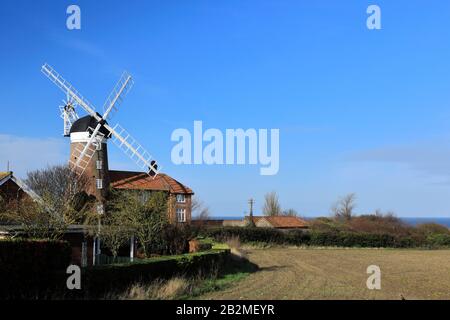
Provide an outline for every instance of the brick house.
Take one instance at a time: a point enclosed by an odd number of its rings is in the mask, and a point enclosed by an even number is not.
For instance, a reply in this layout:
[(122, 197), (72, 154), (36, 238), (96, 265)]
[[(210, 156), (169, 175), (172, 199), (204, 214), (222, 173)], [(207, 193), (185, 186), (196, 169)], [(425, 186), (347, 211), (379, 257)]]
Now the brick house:
[[(173, 178), (163, 173), (158, 174), (156, 177), (151, 177), (147, 173), (141, 172), (120, 171), (110, 170), (108, 175), (110, 187), (114, 189), (125, 190), (135, 190), (160, 191), (167, 192), (169, 197), (169, 203), (174, 204), (168, 206), (168, 212), (169, 220), (173, 223), (191, 223), (191, 198), (194, 193), (192, 190)], [(100, 254), (100, 239), (92, 237), (92, 226), (70, 225), (62, 238), (71, 244), (72, 252), (72, 263), (83, 266), (91, 265), (95, 264), (96, 255)], [(6, 202), (19, 201), (41, 201), (39, 196), (35, 193), (22, 181), (14, 176), (12, 172), (0, 172), (0, 195)], [(23, 232), (21, 226), (9, 225), (0, 225), (0, 238), (8, 237)], [(130, 241), (130, 258), (135, 257), (136, 247), (136, 242), (133, 237)]]
[(16, 201), (21, 201), (27, 199), (40, 200), (39, 196), (35, 193), (21, 180), (15, 176), (11, 170), (7, 172), (0, 172), (0, 195), (3, 200), (8, 203)]
[(152, 177), (143, 172), (119, 171), (113, 170), (109, 170), (109, 179), (111, 188), (121, 190), (135, 190), (160, 191), (167, 192), (169, 197), (168, 215), (169, 219), (172, 223), (190, 223), (192, 218), (191, 205), (191, 198), (194, 193), (191, 189), (173, 178), (163, 173), (158, 174), (156, 177)]

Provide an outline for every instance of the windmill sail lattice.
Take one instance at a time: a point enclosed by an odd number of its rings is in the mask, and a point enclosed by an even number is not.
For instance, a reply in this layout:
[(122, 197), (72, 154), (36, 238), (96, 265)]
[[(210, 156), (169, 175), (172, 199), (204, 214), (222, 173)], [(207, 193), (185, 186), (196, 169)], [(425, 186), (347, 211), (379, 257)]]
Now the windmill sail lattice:
[(158, 173), (158, 171), (162, 168), (158, 168), (152, 160), (152, 156), (145, 150), (143, 146), (136, 141), (125, 129), (118, 124), (116, 124), (113, 129), (114, 134), (112, 136), (112, 140), (116, 146), (120, 149), (143, 170), (149, 171), (154, 173)]
[(83, 107), (88, 114), (96, 114), (95, 109), (91, 103), (86, 99), (67, 81), (60, 75), (50, 66), (46, 64), (42, 67), (41, 71), (53, 82), (65, 93), (75, 100), (79, 105)]
[[(117, 109), (117, 105), (121, 102), (121, 98), (129, 91), (133, 83), (131, 76), (125, 72), (107, 99), (104, 106), (104, 115), (100, 116), (95, 110), (94, 106), (86, 99), (67, 81), (51, 67), (47, 64), (42, 65), (42, 72), (64, 92), (77, 104), (81, 107), (93, 118), (98, 122), (96, 128), (89, 128), (90, 139), (84, 146), (76, 149), (74, 155), (74, 159), (71, 159), (71, 165), (79, 172), (84, 172), (92, 158), (99, 143), (105, 138), (113, 138), (113, 142), (131, 159), (142, 169), (145, 169), (150, 176), (155, 177), (158, 173), (160, 168), (150, 155), (124, 128), (119, 125), (112, 127), (106, 122), (112, 111)], [(110, 134), (106, 137), (99, 131), (103, 126)]]
[[(130, 90), (134, 83), (131, 76), (126, 72), (124, 72), (114, 88), (104, 103), (103, 108), (104, 113), (108, 113), (107, 119), (110, 120), (113, 114), (117, 112), (117, 107), (122, 103), (123, 99)], [(111, 106), (113, 108), (108, 111)]]
[(75, 110), (75, 106), (73, 104), (70, 100), (66, 101), (68, 102), (64, 101), (64, 105), (60, 106), (61, 118), (63, 119), (64, 123), (64, 136), (68, 136), (70, 132), (70, 129), (72, 125), (75, 121), (79, 119), (79, 117)]

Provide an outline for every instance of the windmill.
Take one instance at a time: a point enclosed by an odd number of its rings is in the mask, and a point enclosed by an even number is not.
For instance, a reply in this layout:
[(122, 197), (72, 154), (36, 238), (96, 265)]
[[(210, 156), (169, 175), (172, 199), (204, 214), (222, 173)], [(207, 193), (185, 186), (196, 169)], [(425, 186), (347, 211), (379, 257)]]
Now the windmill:
[[(95, 179), (95, 190), (91, 190), (102, 201), (105, 195), (105, 187), (109, 182), (108, 175), (107, 140), (111, 139), (126, 155), (153, 178), (158, 174), (159, 170), (157, 163), (147, 151), (120, 125), (111, 126), (107, 121), (111, 119), (112, 114), (117, 111), (122, 99), (131, 89), (133, 82), (132, 78), (128, 73), (124, 72), (105, 102), (103, 108), (103, 115), (96, 112), (94, 106), (86, 99), (67, 81), (48, 64), (44, 64), (40, 70), (65, 93), (67, 98), (60, 107), (61, 115), (64, 121), (64, 135), (71, 138), (71, 152), (69, 164), (72, 169), (79, 174), (86, 174), (90, 177)], [(80, 118), (76, 111), (76, 107), (81, 107), (88, 115)]]

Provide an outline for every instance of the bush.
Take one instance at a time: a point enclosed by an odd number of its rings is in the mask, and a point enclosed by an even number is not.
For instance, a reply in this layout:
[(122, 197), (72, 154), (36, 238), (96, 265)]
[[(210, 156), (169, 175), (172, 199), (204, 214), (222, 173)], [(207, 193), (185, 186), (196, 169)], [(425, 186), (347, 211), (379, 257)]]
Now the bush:
[(235, 237), (239, 237), (240, 241), (245, 243), (256, 242), (273, 244), (290, 245), (328, 246), (339, 247), (378, 247), (407, 248), (433, 246), (447, 246), (447, 240), (450, 236), (444, 235), (435, 236), (426, 241), (425, 238), (415, 234), (409, 235), (401, 235), (397, 236), (389, 233), (374, 233), (343, 231), (311, 231), (299, 230), (281, 231), (276, 229), (266, 228), (223, 227), (211, 229), (204, 231), (206, 235), (211, 237), (218, 241), (225, 241), (230, 238)]
[(71, 259), (71, 249), (69, 243), (64, 241), (44, 240), (25, 240), (18, 239), (14, 240), (0, 240), (0, 298), (38, 298), (47, 296), (59, 288), (65, 288), (66, 275), (65, 270), (69, 266)]
[(276, 229), (271, 228), (241, 227), (224, 227), (222, 228), (213, 228), (205, 230), (204, 232), (206, 236), (211, 237), (218, 241), (222, 242), (226, 242), (230, 238), (235, 237), (239, 237), (240, 241), (245, 242), (262, 242), (279, 244), (283, 244), (287, 241), (284, 233)]
[(450, 235), (450, 230), (445, 226), (439, 224), (433, 223), (427, 223), (423, 224), (420, 224), (416, 226), (416, 228), (417, 232), (421, 233), (427, 236), (433, 234), (443, 234)]
[(192, 232), (189, 225), (174, 225), (170, 224), (165, 227), (162, 234), (162, 247), (159, 254), (170, 255), (175, 255), (189, 252), (189, 242), (192, 238)]
[(428, 245), (432, 247), (445, 247), (450, 246), (450, 234), (444, 234), (434, 233), (436, 234), (431, 234), (427, 236), (426, 240)]
[(162, 257), (139, 260), (133, 263), (109, 265), (84, 268), (82, 272), (82, 290), (78, 294), (82, 297), (98, 297), (104, 295), (105, 293), (120, 292), (124, 290), (134, 283), (148, 283), (157, 279), (168, 279), (177, 276), (181, 276), (185, 275), (194, 276), (219, 270), (224, 267), (231, 251), (227, 250), (211, 250), (207, 252)]

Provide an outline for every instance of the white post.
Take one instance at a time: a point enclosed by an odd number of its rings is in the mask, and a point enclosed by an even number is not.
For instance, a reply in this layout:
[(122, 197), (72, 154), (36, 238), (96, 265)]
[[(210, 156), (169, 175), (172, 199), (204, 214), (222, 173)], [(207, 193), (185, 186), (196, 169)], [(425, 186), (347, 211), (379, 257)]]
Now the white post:
[(92, 263), (94, 267), (96, 263), (96, 255), (97, 251), (96, 238), (93, 238), (93, 261)]
[(130, 245), (130, 261), (133, 262), (134, 260), (134, 254), (135, 240), (134, 236), (135, 235), (131, 236)]
[(97, 237), (97, 253), (98, 255), (101, 254), (101, 241), (100, 237)]

